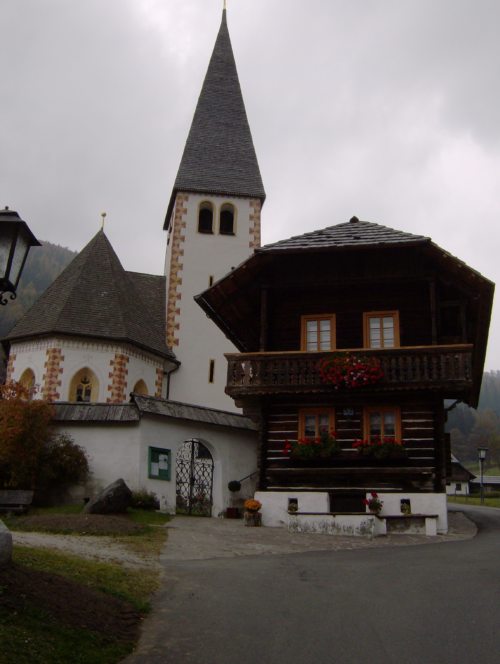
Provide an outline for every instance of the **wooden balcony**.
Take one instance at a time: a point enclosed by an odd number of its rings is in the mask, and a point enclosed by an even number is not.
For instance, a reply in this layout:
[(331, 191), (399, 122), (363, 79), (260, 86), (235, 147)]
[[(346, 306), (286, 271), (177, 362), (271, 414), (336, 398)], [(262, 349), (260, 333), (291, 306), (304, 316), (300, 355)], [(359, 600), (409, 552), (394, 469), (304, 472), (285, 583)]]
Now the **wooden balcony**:
[(317, 393), (356, 394), (370, 392), (413, 390), (429, 390), (442, 393), (444, 398), (467, 398), (473, 386), (472, 373), (472, 344), (414, 347), (377, 350), (354, 349), (334, 351), (338, 353), (350, 353), (365, 357), (375, 357), (379, 359), (384, 376), (378, 383), (365, 387), (335, 389), (333, 385), (322, 381), (318, 365), (321, 360), (332, 354), (323, 352), (284, 352), (227, 354), (228, 370), (226, 392), (235, 399), (241, 399), (274, 394), (298, 394)]

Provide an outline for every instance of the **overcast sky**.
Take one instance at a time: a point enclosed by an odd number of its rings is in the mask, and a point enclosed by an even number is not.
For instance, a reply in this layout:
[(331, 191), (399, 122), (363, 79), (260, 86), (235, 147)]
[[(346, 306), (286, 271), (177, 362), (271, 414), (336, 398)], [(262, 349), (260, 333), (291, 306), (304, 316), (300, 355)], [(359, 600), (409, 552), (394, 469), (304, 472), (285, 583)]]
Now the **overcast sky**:
[[(263, 211), (263, 243), (346, 221), (353, 216), (429, 237), (493, 281), (500, 281), (500, 39), (500, 2), (493, 0), (228, 0), (228, 23), (267, 198)], [(0, 0), (1, 49), (0, 160), (0, 203), (18, 211), (38, 237), (79, 251), (99, 229), (101, 211), (107, 211), (106, 232), (126, 269), (162, 274), (165, 243), (163, 220), (191, 120), (220, 23), (222, 0)], [(486, 369), (500, 369), (500, 316), (495, 308)]]

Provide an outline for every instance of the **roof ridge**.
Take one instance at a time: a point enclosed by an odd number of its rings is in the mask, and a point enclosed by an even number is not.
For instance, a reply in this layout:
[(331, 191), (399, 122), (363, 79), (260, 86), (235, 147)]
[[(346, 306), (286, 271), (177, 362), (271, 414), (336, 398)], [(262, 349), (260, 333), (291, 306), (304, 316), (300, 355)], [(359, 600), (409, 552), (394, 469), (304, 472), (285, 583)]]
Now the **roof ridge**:
[(390, 245), (408, 243), (431, 242), (430, 238), (425, 236), (413, 234), (405, 231), (401, 231), (375, 222), (361, 221), (354, 217), (351, 221), (341, 223), (295, 236), (266, 245), (255, 252), (261, 252), (284, 249), (310, 249), (326, 247), (338, 247), (380, 245), (386, 244)]

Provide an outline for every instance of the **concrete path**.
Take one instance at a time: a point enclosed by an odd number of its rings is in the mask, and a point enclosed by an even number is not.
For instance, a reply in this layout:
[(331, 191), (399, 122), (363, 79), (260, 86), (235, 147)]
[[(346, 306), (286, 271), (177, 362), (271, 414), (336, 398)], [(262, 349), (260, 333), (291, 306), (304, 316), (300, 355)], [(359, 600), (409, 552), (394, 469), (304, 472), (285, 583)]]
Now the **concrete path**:
[[(206, 664), (309, 664), (362, 664), (366, 663), (429, 664), (439, 660), (404, 658), (406, 640), (417, 633), (428, 639), (422, 624), (427, 614), (436, 616), (433, 601), (434, 588), (442, 600), (445, 595), (441, 571), (453, 576), (453, 559), (462, 555), (458, 547), (468, 545), (474, 550), (476, 527), (460, 512), (450, 514), (450, 535), (435, 537), (395, 535), (372, 539), (318, 535), (291, 534), (282, 529), (247, 528), (239, 521), (177, 517), (169, 526), (169, 537), (161, 559), (164, 570), (162, 588), (155, 598), (152, 615), (146, 620), (138, 650), (124, 661), (128, 664), (186, 664), (202, 661)], [(393, 656), (388, 656), (388, 645), (380, 646), (396, 630), (400, 630)], [(442, 558), (444, 550), (446, 563), (433, 571), (431, 562)], [(472, 600), (464, 595), (461, 611)], [(462, 587), (458, 576), (454, 581), (456, 588)], [(441, 659), (439, 664), (458, 661)], [(447, 621), (445, 611), (439, 620)], [(417, 609), (419, 622), (414, 620)]]
[(476, 526), (460, 512), (450, 513), (449, 533), (443, 536), (429, 537), (422, 535), (394, 535), (372, 538), (290, 533), (285, 528), (259, 528), (245, 527), (242, 520), (197, 518), (198, 517), (176, 517), (168, 526), (168, 542), (161, 557), (164, 568), (168, 570), (169, 562), (181, 560), (197, 560), (246, 556), (286, 554), (313, 551), (324, 551), (353, 550), (371, 548), (391, 548), (401, 546), (429, 544), (469, 539), (476, 534)]

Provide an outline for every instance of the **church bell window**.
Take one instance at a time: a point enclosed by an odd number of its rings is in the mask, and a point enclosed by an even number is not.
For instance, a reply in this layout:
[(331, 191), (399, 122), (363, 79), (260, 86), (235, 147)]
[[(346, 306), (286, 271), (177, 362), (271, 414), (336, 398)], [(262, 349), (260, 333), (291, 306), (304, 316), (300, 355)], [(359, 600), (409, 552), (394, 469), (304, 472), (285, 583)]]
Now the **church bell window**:
[(198, 232), (208, 234), (213, 234), (213, 205), (209, 202), (202, 202), (199, 209), (198, 224)]
[(224, 204), (221, 209), (220, 216), (219, 233), (225, 235), (234, 235), (234, 230), (235, 210), (233, 205), (229, 204)]

